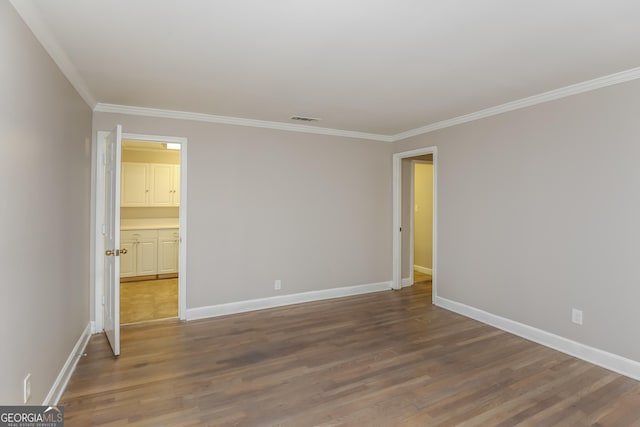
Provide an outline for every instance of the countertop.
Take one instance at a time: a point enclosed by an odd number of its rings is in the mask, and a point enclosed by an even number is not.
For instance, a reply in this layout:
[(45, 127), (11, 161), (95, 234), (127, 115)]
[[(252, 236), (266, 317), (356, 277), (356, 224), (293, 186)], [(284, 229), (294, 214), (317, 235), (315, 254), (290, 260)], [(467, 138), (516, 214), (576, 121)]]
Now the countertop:
[(121, 219), (121, 224), (120, 229), (125, 231), (130, 230), (161, 229), (170, 229), (179, 228), (179, 220), (176, 218), (154, 218), (152, 219)]

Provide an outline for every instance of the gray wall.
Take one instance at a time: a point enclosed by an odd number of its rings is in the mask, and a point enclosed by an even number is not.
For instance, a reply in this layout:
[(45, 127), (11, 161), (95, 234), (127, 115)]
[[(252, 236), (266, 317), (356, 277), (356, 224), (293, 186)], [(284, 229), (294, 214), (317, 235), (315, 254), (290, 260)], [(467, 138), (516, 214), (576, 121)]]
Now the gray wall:
[[(438, 147), (438, 242), (437, 267), (439, 296), (469, 305), (598, 348), (640, 361), (639, 324), (640, 280), (638, 276), (640, 252), (640, 81), (637, 80), (418, 136), (398, 143), (394, 147), (395, 152), (434, 145)], [(584, 326), (571, 323), (572, 307), (584, 310)]]
[(2, 345), (0, 356), (0, 404), (21, 404), (23, 377), (32, 372), (32, 397), (29, 404), (41, 404), (82, 332), (89, 322), (89, 228), (91, 111), (74, 90), (8, 2), (0, 2), (0, 135), (3, 151), (0, 161), (0, 193), (5, 198), (2, 209), (3, 233), (0, 256), (3, 274), (0, 298), (0, 338)]
[[(122, 123), (123, 132), (188, 137), (188, 221), (187, 308), (193, 308), (278, 295), (387, 281), (391, 280), (391, 143), (181, 120), (163, 119), (95, 112), (93, 131), (108, 130)], [(282, 279), (282, 290), (274, 291), (274, 279)]]

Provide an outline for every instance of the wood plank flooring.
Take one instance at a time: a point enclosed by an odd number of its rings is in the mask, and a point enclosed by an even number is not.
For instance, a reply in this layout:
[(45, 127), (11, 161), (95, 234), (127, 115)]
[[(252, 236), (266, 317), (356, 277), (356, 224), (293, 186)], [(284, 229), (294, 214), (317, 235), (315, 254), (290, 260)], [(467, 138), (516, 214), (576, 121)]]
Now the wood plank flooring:
[(170, 318), (174, 318), (178, 316), (178, 278), (173, 279), (168, 279), (132, 282), (121, 282), (120, 287), (120, 320), (121, 324), (125, 324)]
[(232, 426), (533, 426), (640, 426), (640, 383), (590, 364), (431, 305), (430, 282), (426, 281), (408, 288), (184, 323), (174, 320), (122, 327), (122, 356), (113, 358), (103, 335), (93, 336), (62, 398), (67, 426)]

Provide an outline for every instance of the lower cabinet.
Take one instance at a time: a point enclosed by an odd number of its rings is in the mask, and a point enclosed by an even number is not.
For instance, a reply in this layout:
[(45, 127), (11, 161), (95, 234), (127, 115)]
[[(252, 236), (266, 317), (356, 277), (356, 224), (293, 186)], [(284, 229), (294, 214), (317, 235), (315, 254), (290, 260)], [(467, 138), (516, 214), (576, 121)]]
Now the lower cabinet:
[(121, 232), (121, 242), (120, 246), (122, 250), (127, 250), (126, 254), (120, 254), (120, 277), (133, 277), (137, 275), (136, 261), (137, 259), (136, 250), (137, 246), (135, 240), (131, 240), (128, 236), (124, 237), (126, 232)]
[(178, 272), (179, 252), (179, 233), (177, 229), (170, 229), (164, 230), (158, 230), (158, 274), (169, 274)]
[(121, 248), (127, 250), (126, 254), (120, 256), (120, 278), (178, 273), (179, 234), (178, 229), (152, 229), (150, 230), (127, 230), (121, 232)]

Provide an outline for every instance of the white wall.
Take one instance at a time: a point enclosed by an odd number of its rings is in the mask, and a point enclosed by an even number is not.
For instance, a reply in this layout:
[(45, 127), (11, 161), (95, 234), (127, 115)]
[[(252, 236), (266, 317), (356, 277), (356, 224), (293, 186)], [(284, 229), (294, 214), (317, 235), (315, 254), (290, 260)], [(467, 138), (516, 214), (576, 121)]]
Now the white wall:
[[(640, 309), (640, 280), (638, 276), (640, 248), (640, 82), (636, 80), (418, 136), (398, 143), (393, 147), (396, 152), (430, 146), (438, 146), (438, 295), (634, 360), (640, 361)], [(572, 307), (584, 310), (584, 326), (571, 323)]]
[[(178, 120), (100, 113), (95, 113), (93, 131), (112, 129), (115, 124), (122, 124), (125, 132), (188, 137), (188, 221), (187, 308), (193, 308), (286, 294), (387, 281), (391, 280), (391, 144), (347, 138)], [(274, 291), (274, 279), (282, 279), (282, 291)]]
[(32, 373), (32, 397), (29, 404), (41, 404), (70, 353), (89, 321), (89, 224), (91, 111), (74, 90), (8, 2), (0, 2), (0, 135), (3, 153), (0, 157), (0, 192), (3, 196), (2, 216), (3, 226), (0, 258), (2, 262), (2, 285), (0, 289), (0, 338), (2, 345), (0, 356), (0, 404), (22, 404), (23, 377), (28, 373)]

